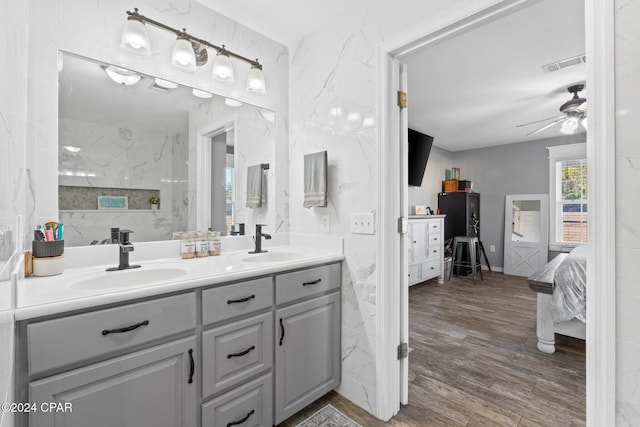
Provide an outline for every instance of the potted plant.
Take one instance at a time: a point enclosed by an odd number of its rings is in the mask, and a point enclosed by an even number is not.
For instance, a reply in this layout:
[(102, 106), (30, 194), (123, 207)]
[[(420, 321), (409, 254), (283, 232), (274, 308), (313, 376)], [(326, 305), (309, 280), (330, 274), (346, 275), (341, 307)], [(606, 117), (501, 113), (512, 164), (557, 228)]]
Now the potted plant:
[(157, 210), (159, 206), (159, 200), (160, 200), (158, 196), (153, 195), (151, 196), (150, 196), (148, 200), (151, 206), (152, 211), (153, 210)]

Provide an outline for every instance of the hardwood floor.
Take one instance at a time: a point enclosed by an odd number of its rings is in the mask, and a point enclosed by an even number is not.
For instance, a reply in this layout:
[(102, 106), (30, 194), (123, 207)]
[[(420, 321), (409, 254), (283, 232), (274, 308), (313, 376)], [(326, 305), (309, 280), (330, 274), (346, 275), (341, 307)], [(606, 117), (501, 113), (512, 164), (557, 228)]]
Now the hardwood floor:
[(474, 286), (471, 277), (455, 276), (443, 286), (431, 281), (410, 287), (410, 368), (409, 402), (389, 423), (383, 423), (335, 392), (330, 393), (284, 422), (281, 426), (294, 426), (329, 402), (363, 426), (585, 426), (585, 341), (556, 335), (557, 351), (552, 356), (536, 350), (535, 320), (536, 312), (535, 293), (529, 289), (525, 278), (484, 272), (484, 281), (478, 280)]

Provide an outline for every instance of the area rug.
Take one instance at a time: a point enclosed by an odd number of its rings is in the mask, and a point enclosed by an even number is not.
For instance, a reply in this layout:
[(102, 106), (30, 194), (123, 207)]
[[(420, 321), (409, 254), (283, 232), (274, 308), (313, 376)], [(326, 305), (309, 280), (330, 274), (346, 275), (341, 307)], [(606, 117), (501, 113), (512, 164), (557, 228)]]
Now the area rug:
[(327, 405), (297, 425), (296, 427), (361, 427), (360, 425), (338, 410), (330, 404)]

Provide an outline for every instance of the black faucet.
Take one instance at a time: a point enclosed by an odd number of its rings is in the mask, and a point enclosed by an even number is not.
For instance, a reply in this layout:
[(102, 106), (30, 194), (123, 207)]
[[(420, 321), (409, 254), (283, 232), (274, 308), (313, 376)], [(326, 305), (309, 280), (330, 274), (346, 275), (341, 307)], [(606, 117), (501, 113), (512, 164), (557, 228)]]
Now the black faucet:
[(117, 243), (119, 246), (119, 266), (117, 267), (108, 268), (106, 271), (116, 271), (129, 269), (140, 268), (140, 265), (129, 265), (129, 253), (134, 251), (134, 245), (129, 241), (129, 236), (132, 231), (130, 230), (120, 230), (112, 227), (111, 234), (112, 243)]
[(263, 237), (267, 240), (271, 239), (271, 235), (262, 232), (262, 227), (266, 225), (264, 224), (256, 224), (256, 230), (254, 238), (255, 246), (255, 250), (249, 252), (250, 254), (268, 252), (267, 250), (263, 250), (261, 244), (262, 246), (262, 237)]

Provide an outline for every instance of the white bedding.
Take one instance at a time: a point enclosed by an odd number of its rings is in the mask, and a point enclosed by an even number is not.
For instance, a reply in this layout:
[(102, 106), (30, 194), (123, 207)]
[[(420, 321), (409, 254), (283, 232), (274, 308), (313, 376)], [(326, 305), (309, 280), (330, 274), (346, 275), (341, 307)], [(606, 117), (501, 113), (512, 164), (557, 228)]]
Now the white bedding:
[(570, 252), (557, 269), (554, 275), (554, 281), (555, 285), (553, 293), (553, 303), (551, 309), (552, 317), (555, 322), (560, 322), (569, 320), (575, 318), (586, 323), (586, 269), (587, 245), (579, 245)]

